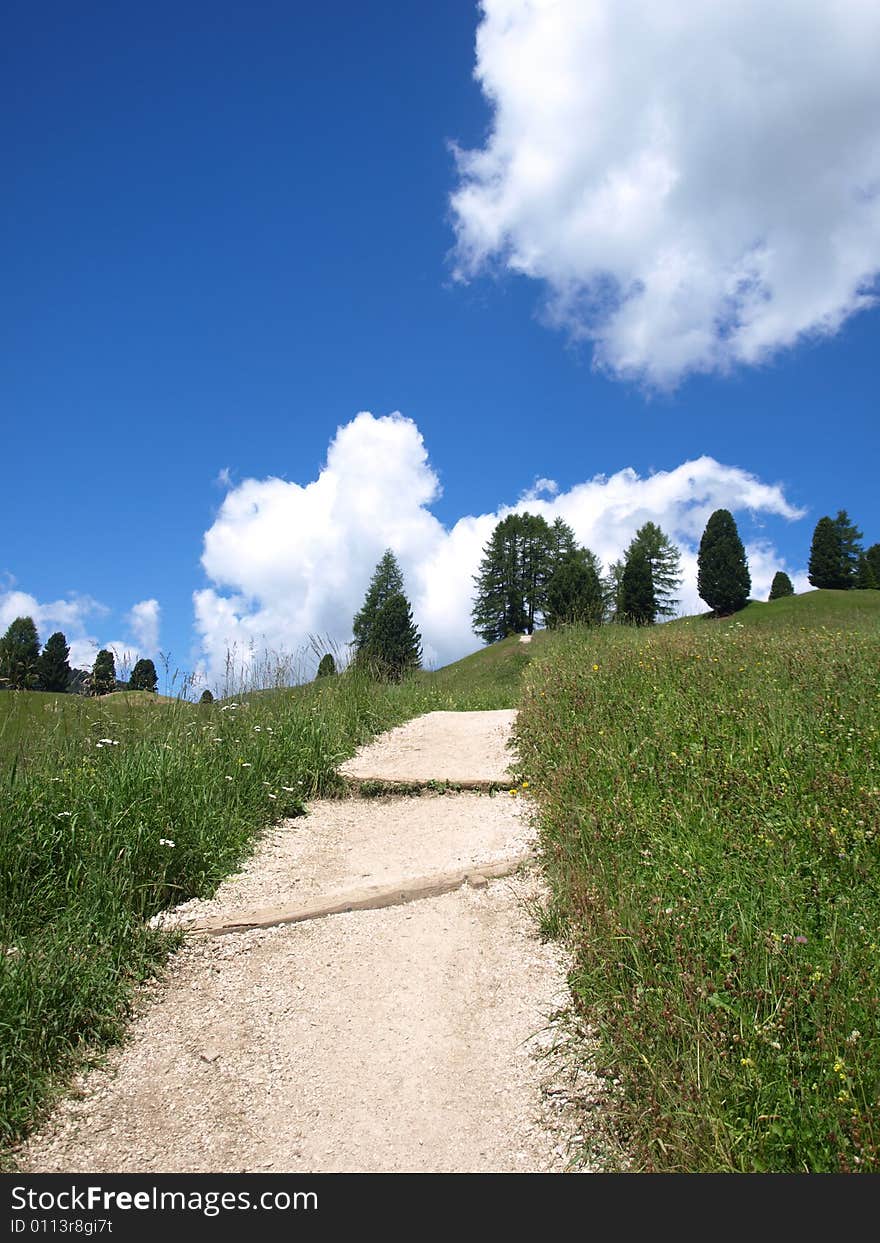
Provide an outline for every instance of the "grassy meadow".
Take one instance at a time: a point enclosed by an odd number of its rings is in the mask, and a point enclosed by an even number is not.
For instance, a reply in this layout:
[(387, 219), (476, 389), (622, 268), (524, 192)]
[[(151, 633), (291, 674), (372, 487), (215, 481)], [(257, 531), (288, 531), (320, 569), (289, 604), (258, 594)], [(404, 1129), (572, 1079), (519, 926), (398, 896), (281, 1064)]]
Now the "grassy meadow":
[(643, 630), (613, 628), (562, 635), (527, 671), (517, 731), (523, 777), (537, 797), (543, 859), (553, 896), (543, 916), (545, 932), (565, 938), (576, 956), (571, 985), (576, 1004), (597, 1029), (606, 1073), (620, 1080), (620, 1123), (642, 1169), (658, 1171), (880, 1171), (880, 677), (880, 592), (815, 592), (748, 608), (729, 619), (694, 618)]
[(149, 916), (188, 897), (207, 896), (245, 858), (261, 828), (302, 812), (307, 798), (338, 792), (337, 765), (373, 734), (432, 709), (501, 707), (513, 704), (526, 648), (511, 639), (491, 655), (492, 676), (463, 674), (456, 664), (437, 674), (422, 674), (400, 685), (379, 685), (353, 672), (295, 688), (264, 691), (204, 706), (140, 693), (116, 693), (97, 700), (32, 692), (0, 693), (0, 1148), (24, 1135), (84, 1055), (121, 1037), (134, 985), (157, 969), (174, 940), (148, 927)]
[(263, 826), (303, 811), (307, 798), (339, 792), (336, 766), (372, 735), (425, 711), (520, 706), (517, 738), (551, 896), (541, 917), (544, 934), (562, 938), (573, 950), (572, 999), (600, 1036), (603, 1071), (616, 1080), (620, 1128), (639, 1169), (663, 1171), (880, 1171), (880, 886), (877, 865), (880, 800), (880, 592), (813, 592), (747, 608), (729, 619), (691, 618), (640, 630), (618, 627), (509, 638), (436, 672), (423, 672), (400, 685), (379, 685), (354, 674), (199, 705), (141, 694), (116, 694), (97, 700), (32, 693), (0, 694), (0, 1151), (28, 1132), (77, 1067), (123, 1033), (135, 984), (159, 968), (175, 937), (149, 929), (149, 916), (186, 898), (209, 895), (248, 853)]

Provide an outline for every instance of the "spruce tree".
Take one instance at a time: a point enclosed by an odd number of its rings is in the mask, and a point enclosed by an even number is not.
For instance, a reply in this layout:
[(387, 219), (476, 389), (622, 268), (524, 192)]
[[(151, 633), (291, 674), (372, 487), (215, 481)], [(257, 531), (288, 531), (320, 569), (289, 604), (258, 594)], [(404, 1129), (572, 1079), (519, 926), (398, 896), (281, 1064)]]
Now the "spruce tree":
[(386, 599), (377, 612), (367, 640), (359, 652), (359, 661), (367, 667), (374, 676), (391, 681), (400, 681), (407, 673), (421, 667), (421, 638), (413, 620), (409, 604), (403, 592), (394, 592)]
[(841, 561), (841, 571), (846, 587), (853, 587), (855, 583), (859, 560), (862, 553), (861, 539), (863, 534), (850, 520), (847, 511), (841, 509), (833, 522), (840, 538)]
[(621, 620), (630, 624), (641, 625), (654, 624), (657, 614), (657, 603), (653, 583), (652, 568), (650, 559), (642, 544), (633, 543), (627, 553), (621, 580)]
[(142, 658), (137, 661), (132, 671), (129, 681), (129, 690), (141, 690), (155, 693), (157, 691), (158, 679), (154, 663), (151, 659)]
[(589, 549), (574, 549), (558, 565), (548, 583), (546, 593), (545, 622), (550, 629), (568, 624), (597, 625), (603, 620), (603, 592), (598, 560)]
[(818, 521), (814, 530), (808, 566), (808, 580), (817, 589), (845, 589), (849, 584), (844, 562), (844, 554), (840, 526), (828, 516), (824, 516)]
[(362, 606), (353, 620), (353, 640), (356, 652), (361, 650), (367, 642), (379, 611), (390, 596), (395, 593), (403, 592), (404, 586), (402, 571), (390, 547), (385, 552), (375, 568)]
[(794, 589), (789, 577), (784, 571), (778, 571), (775, 575), (771, 585), (768, 600), (773, 602), (773, 600), (794, 595)]
[(71, 677), (71, 669), (69, 663), (69, 647), (63, 632), (55, 632), (48, 639), (39, 658), (38, 667), (38, 674), (40, 689), (55, 693), (66, 693)]
[(679, 550), (657, 524), (649, 521), (637, 530), (630, 547), (640, 543), (647, 556), (651, 566), (653, 588), (656, 604), (656, 616), (667, 618), (675, 615), (679, 601), (677, 595), (682, 582)]
[(407, 670), (419, 667), (421, 660), (421, 640), (412, 618), (409, 603), (404, 593), (403, 575), (391, 549), (385, 553), (375, 569), (363, 604), (353, 622), (355, 657), (357, 663), (368, 668), (377, 676), (398, 681)]
[(325, 653), (322, 657), (318, 665), (316, 676), (318, 678), (336, 675), (337, 671), (334, 656), (330, 653)]
[(115, 690), (116, 684), (115, 662), (112, 652), (106, 649), (101, 649), (98, 653), (93, 666), (91, 684), (92, 694), (96, 696), (106, 694)]
[(725, 616), (743, 608), (748, 601), (751, 583), (745, 551), (733, 516), (727, 509), (718, 509), (710, 517), (701, 539), (698, 554), (698, 593), (716, 615)]
[(200, 704), (212, 704), (214, 701), (214, 697), (210, 689), (206, 688), (203, 691), (199, 700)]
[(0, 641), (0, 687), (8, 689), (35, 689), (39, 683), (39, 667), (40, 647), (38, 634), (33, 618), (22, 616), (13, 620)]

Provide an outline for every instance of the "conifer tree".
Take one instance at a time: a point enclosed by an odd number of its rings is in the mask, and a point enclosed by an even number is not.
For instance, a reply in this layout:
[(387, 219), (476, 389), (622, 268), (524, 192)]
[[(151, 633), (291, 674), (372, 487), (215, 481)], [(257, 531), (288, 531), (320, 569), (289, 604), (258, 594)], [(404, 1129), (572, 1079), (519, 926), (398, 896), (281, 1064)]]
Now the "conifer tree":
[(596, 625), (602, 621), (604, 601), (598, 559), (590, 550), (574, 548), (558, 565), (548, 583), (546, 593), (545, 622), (548, 627), (553, 628), (567, 624)]
[(877, 578), (872, 563), (868, 558), (867, 553), (862, 552), (859, 557), (854, 582), (854, 587), (861, 590), (880, 589), (880, 582)]
[(55, 632), (48, 639), (39, 658), (38, 667), (39, 689), (55, 693), (66, 693), (71, 677), (71, 669), (69, 663), (69, 647), (63, 632)]
[(844, 562), (844, 554), (840, 526), (827, 515), (818, 520), (814, 530), (808, 567), (808, 580), (817, 589), (845, 589), (849, 584)]
[(846, 510), (839, 510), (834, 522), (840, 540), (841, 560), (841, 571), (847, 587), (854, 587), (859, 560), (863, 550), (861, 545), (862, 533), (851, 521)]
[(8, 689), (35, 689), (39, 683), (39, 666), (40, 648), (38, 634), (32, 617), (21, 616), (13, 620), (0, 641), (0, 687)]
[(356, 652), (360, 651), (367, 642), (379, 611), (390, 596), (395, 593), (403, 592), (404, 585), (402, 572), (393, 552), (389, 547), (385, 552), (375, 568), (361, 608), (356, 615), (353, 622), (353, 640)]
[(409, 604), (403, 592), (394, 592), (386, 599), (377, 612), (367, 640), (358, 653), (358, 659), (377, 677), (391, 681), (400, 681), (407, 673), (421, 667), (421, 638), (413, 620)]
[(368, 668), (378, 676), (392, 680), (400, 680), (408, 670), (418, 668), (421, 662), (421, 638), (412, 618), (409, 602), (404, 593), (403, 575), (391, 549), (385, 553), (375, 569), (364, 602), (353, 622), (355, 657), (357, 663)]
[(868, 548), (864, 554), (867, 561), (872, 570), (875, 579), (880, 589), (880, 543), (875, 543)]
[(648, 558), (651, 566), (653, 588), (656, 604), (656, 616), (665, 618), (674, 616), (679, 602), (677, 592), (682, 582), (679, 550), (657, 524), (649, 521), (637, 530), (630, 547), (640, 543)]
[(637, 625), (646, 625), (655, 623), (657, 613), (657, 603), (653, 583), (652, 568), (650, 559), (644, 547), (635, 541), (627, 552), (621, 579), (620, 612), (622, 621)]
[(337, 671), (334, 656), (328, 652), (323, 655), (318, 665), (316, 676), (318, 678), (336, 675)]
[(158, 679), (154, 663), (151, 659), (142, 658), (137, 661), (132, 671), (129, 681), (129, 690), (142, 690), (155, 693), (157, 691)]
[(550, 526), (543, 517), (526, 512), (509, 515), (497, 524), (484, 550), (478, 573), (474, 579), (476, 589), (472, 617), (473, 630), (488, 644), (512, 634), (531, 634), (540, 620), (545, 619), (548, 585), (555, 571), (564, 560), (578, 551), (573, 530), (559, 517)]
[(116, 682), (115, 663), (113, 653), (107, 649), (101, 649), (96, 656), (92, 672), (91, 686), (92, 694), (96, 696), (106, 694), (115, 690)]
[(212, 704), (214, 701), (214, 696), (209, 688), (204, 689), (200, 698), (200, 704)]
[(794, 595), (794, 588), (788, 575), (782, 571), (778, 571), (775, 575), (771, 585), (768, 600), (771, 601), (777, 599)]
[(701, 539), (698, 554), (698, 594), (718, 616), (728, 615), (744, 607), (748, 600), (751, 584), (746, 555), (733, 515), (727, 509), (718, 509), (710, 517)]

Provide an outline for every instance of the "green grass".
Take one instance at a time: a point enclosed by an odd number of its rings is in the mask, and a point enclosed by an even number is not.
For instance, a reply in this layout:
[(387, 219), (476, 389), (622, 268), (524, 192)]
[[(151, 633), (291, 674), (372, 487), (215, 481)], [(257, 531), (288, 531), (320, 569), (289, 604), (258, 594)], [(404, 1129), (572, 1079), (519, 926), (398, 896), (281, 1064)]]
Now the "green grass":
[(208, 895), (247, 856), (263, 826), (301, 811), (307, 798), (338, 792), (337, 764), (372, 735), (427, 710), (516, 707), (522, 693), (518, 743), (541, 823), (542, 854), (553, 896), (543, 917), (546, 933), (563, 936), (574, 950), (573, 997), (600, 1033), (605, 1069), (621, 1081), (621, 1120), (645, 1170), (880, 1170), (880, 893), (878, 889), (880, 592), (813, 592), (767, 605), (755, 602), (732, 619), (691, 618), (642, 632), (617, 628), (507, 640), (398, 686), (381, 686), (351, 675), (202, 706), (125, 693), (94, 700), (29, 693), (0, 693), (0, 1149), (27, 1133), (83, 1061), (123, 1034), (135, 983), (157, 970), (174, 939), (149, 929), (149, 916), (188, 897)]
[(528, 671), (518, 729), (523, 775), (537, 793), (543, 856), (553, 896), (544, 916), (545, 931), (563, 936), (574, 950), (573, 997), (598, 1030), (606, 1071), (621, 1081), (621, 1121), (642, 1168), (677, 1172), (880, 1170), (880, 733), (880, 592), (816, 593), (767, 605), (755, 604), (726, 620), (690, 619), (647, 631), (611, 629), (562, 635)]

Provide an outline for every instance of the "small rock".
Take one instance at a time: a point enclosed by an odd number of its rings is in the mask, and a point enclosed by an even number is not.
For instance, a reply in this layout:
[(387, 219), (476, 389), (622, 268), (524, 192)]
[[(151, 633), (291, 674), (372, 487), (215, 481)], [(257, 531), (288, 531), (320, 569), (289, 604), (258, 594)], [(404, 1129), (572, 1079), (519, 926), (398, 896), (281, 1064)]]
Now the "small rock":
[(477, 873), (473, 873), (468, 876), (467, 880), (470, 887), (474, 889), (486, 889), (488, 886), (488, 880), (484, 875)]

